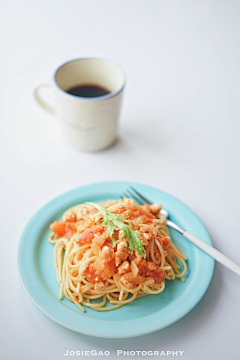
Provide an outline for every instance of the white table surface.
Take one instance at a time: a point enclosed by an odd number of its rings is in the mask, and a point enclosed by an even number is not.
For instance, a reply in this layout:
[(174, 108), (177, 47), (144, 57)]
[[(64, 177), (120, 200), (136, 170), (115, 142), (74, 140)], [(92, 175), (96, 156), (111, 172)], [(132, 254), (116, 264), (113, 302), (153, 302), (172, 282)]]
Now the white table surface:
[[(188, 205), (201, 219), (209, 231), (215, 247), (240, 264), (239, 187), (240, 123), (239, 119), (240, 73), (239, 37), (240, 3), (236, 1), (187, 0), (183, 1), (165, 0), (131, 1), (85, 1), (29, 0), (29, 1), (0, 1), (0, 73), (0, 99), (1, 129), (0, 133), (1, 161), (1, 298), (1, 360), (19, 360), (66, 359), (65, 350), (111, 350), (111, 359), (116, 359), (116, 349), (141, 350), (184, 351), (184, 360), (221, 359), (239, 359), (239, 342), (240, 320), (239, 312), (240, 290), (240, 277), (216, 263), (213, 279), (208, 291), (197, 307), (181, 320), (166, 329), (140, 338), (121, 340), (98, 339), (75, 333), (57, 324), (44, 315), (31, 301), (23, 289), (18, 277), (16, 259), (19, 237), (31, 215), (52, 198), (70, 189), (93, 182), (111, 180), (123, 180), (136, 181), (157, 187), (175, 196)], [(79, 153), (65, 143), (57, 119), (42, 110), (34, 101), (32, 91), (35, 81), (44, 77), (50, 77), (56, 67), (67, 60), (87, 56), (108, 58), (120, 63), (127, 73), (127, 82), (119, 130), (119, 140), (111, 149), (97, 153)], [(51, 98), (51, 92), (45, 92), (45, 96)]]

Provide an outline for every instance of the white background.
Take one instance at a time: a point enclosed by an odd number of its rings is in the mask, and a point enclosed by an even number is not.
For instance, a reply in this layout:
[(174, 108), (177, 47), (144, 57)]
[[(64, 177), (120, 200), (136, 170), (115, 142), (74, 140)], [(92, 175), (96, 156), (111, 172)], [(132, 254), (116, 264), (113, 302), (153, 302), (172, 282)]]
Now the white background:
[[(16, 259), (18, 242), (22, 231), (30, 216), (49, 200), (65, 191), (84, 184), (108, 180), (123, 180), (136, 181), (157, 187), (177, 197), (189, 206), (201, 219), (208, 229), (216, 248), (240, 264), (239, 185), (239, 147), (240, 46), (240, 5), (238, 1), (183, 0), (113, 1), (102, 0), (30, 1), (0, 1), (0, 109), (1, 129), (0, 133), (1, 161), (1, 298), (1, 360), (23, 360), (64, 359), (65, 350), (111, 350), (113, 360), (116, 349), (133, 350), (183, 350), (185, 360), (239, 358), (239, 318), (240, 278), (217, 263), (209, 290), (197, 307), (181, 320), (166, 329), (140, 338), (121, 340), (102, 340), (75, 333), (55, 323), (44, 315), (30, 300), (21, 285), (18, 277)], [(32, 93), (33, 85), (39, 78), (50, 77), (57, 66), (70, 59), (88, 56), (109, 58), (120, 64), (128, 74), (119, 130), (119, 140), (111, 149), (97, 153), (80, 153), (69, 147), (64, 141), (57, 119), (45, 112), (35, 103)], [(51, 93), (45, 92), (45, 96), (51, 98)]]

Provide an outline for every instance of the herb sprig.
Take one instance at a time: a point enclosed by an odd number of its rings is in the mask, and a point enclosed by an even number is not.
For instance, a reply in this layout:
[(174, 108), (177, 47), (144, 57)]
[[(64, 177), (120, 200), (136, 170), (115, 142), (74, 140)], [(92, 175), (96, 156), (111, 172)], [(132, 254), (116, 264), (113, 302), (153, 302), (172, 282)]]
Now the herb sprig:
[(117, 246), (116, 245), (116, 242), (112, 235), (113, 235), (114, 230), (122, 230), (123, 234), (122, 239), (126, 237), (127, 237), (129, 245), (128, 247), (130, 251), (131, 255), (133, 253), (134, 248), (138, 254), (145, 258), (146, 254), (145, 250), (143, 246), (143, 242), (141, 238), (137, 235), (141, 232), (139, 231), (135, 231), (128, 225), (124, 223), (127, 222), (129, 223), (134, 227), (133, 223), (129, 221), (127, 217), (121, 217), (116, 215), (112, 213), (101, 205), (90, 202), (87, 202), (87, 204), (91, 205), (97, 209), (103, 216), (102, 222), (106, 225), (111, 239), (113, 243), (113, 247)]

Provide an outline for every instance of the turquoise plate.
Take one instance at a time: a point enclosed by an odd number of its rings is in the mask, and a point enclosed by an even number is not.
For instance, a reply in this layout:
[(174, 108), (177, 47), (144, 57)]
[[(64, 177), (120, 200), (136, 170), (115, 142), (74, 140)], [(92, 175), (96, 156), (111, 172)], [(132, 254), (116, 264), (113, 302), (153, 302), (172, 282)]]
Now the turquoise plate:
[(209, 234), (200, 220), (188, 207), (175, 198), (164, 192), (154, 188), (136, 183), (124, 182), (103, 182), (80, 187), (60, 195), (41, 208), (29, 221), (21, 237), (18, 250), (18, 265), (20, 277), (25, 290), (33, 301), (45, 314), (58, 323), (72, 330), (92, 336), (108, 338), (122, 338), (138, 336), (153, 332), (172, 324), (181, 318), (194, 308), (206, 292), (211, 280), (214, 268), (214, 260), (175, 231), (170, 229), (173, 240), (187, 255), (188, 259), (187, 263), (188, 269), (185, 284), (179, 279), (172, 281), (166, 281), (166, 288), (163, 293), (156, 295), (151, 295), (136, 300), (116, 310), (104, 312), (98, 312), (88, 308), (84, 314), (72, 303), (65, 298), (58, 300), (59, 288), (56, 279), (53, 261), (54, 245), (48, 242), (49, 226), (54, 220), (60, 219), (65, 210), (75, 205), (86, 201), (99, 202), (109, 199), (119, 199), (121, 193), (131, 185), (153, 202), (160, 202), (169, 213), (169, 218), (185, 229), (197, 236), (207, 243), (212, 245)]

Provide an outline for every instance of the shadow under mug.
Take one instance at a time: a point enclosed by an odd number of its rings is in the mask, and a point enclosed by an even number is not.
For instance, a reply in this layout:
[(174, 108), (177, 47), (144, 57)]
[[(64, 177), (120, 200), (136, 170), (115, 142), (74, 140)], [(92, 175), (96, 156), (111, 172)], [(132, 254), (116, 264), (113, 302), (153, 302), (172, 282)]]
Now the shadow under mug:
[[(62, 65), (55, 71), (52, 81), (48, 80), (42, 80), (38, 82), (34, 89), (34, 96), (38, 103), (47, 111), (58, 116), (61, 122), (63, 133), (68, 143), (79, 150), (88, 151), (97, 151), (108, 147), (114, 142), (117, 132), (117, 125), (120, 109), (123, 92), (125, 85), (126, 79), (124, 71), (117, 65), (111, 62), (104, 60), (92, 58), (83, 58), (70, 61)], [(65, 92), (74, 87), (82, 85), (96, 85), (107, 89), (111, 92), (103, 96), (93, 97), (79, 97)], [(43, 101), (39, 93), (39, 88), (48, 86), (53, 88), (55, 100), (55, 109)]]

